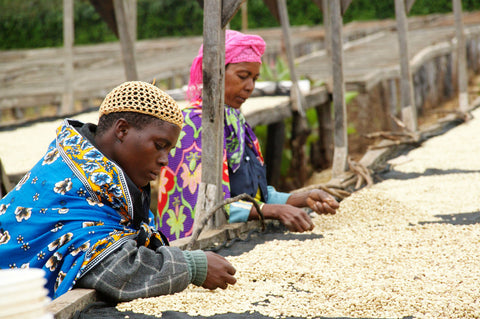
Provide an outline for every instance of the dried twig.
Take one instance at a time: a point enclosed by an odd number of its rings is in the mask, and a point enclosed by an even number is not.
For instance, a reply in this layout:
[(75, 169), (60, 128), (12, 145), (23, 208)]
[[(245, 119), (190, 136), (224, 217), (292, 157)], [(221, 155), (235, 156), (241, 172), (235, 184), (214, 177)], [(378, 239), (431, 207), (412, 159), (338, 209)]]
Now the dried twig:
[(351, 195), (351, 193), (343, 189), (337, 187), (337, 186), (321, 184), (313, 184), (315, 185), (311, 185), (294, 190), (290, 193), (298, 193), (315, 189), (320, 189), (337, 198), (341, 200)]
[(354, 161), (349, 157), (347, 160), (350, 168), (357, 176), (357, 182), (354, 189), (358, 189), (365, 181), (368, 187), (374, 184), (370, 171), (363, 165), (359, 163)]
[[(216, 211), (224, 206), (241, 200), (245, 200), (253, 203), (259, 215), (260, 219), (261, 226), (263, 232), (265, 229), (265, 223), (264, 216), (257, 202), (254, 198), (249, 195), (244, 193), (234, 197), (226, 199), (222, 202), (216, 205), (212, 208), (205, 214), (203, 219), (199, 223), (199, 227), (195, 229), (187, 246), (187, 250), (191, 250), (191, 249), (208, 221), (213, 215)], [(228, 215), (227, 218), (228, 220)]]

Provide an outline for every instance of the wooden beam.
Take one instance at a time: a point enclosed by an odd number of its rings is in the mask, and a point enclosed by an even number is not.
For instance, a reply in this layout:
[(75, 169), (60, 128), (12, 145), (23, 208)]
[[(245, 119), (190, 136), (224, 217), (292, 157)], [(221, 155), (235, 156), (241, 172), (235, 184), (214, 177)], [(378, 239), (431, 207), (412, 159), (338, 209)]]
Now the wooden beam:
[(468, 84), (467, 63), (466, 44), (463, 24), (462, 13), (462, 5), (461, 0), (453, 0), (453, 7), (455, 20), (455, 24), (457, 45), (457, 69), (459, 97), (459, 107), (460, 111), (465, 112), (469, 109), (468, 90)]
[(277, 0), (263, 0), (264, 3), (267, 7), (271, 13), (280, 24), (280, 19), (278, 7)]
[[(198, 230), (203, 218), (209, 209), (223, 200), (222, 181), (223, 166), (224, 104), (225, 41), (225, 31), (222, 27), (222, 3), (217, 0), (204, 0), (204, 11), (203, 52), (203, 89), (202, 96), (203, 100), (202, 113), (202, 176), (198, 194), (197, 207), (195, 214), (194, 233)], [(205, 229), (221, 226), (227, 222), (222, 211), (220, 209), (215, 216), (215, 220), (211, 223), (206, 225)]]
[(135, 49), (135, 43), (132, 41), (133, 37), (130, 33), (131, 33), (131, 29), (129, 26), (130, 22), (128, 18), (128, 7), (127, 0), (114, 0), (114, 7), (117, 24), (122, 52), (122, 57), (127, 81), (131, 81), (138, 80), (138, 75), (136, 66)]
[[(228, 25), (229, 22), (236, 13), (240, 8), (243, 2), (245, 2), (248, 0), (222, 0), (221, 3), (222, 8), (221, 15), (221, 27), (224, 28)], [(207, 1), (201, 0), (197, 0), (199, 4), (204, 10), (205, 13), (205, 2)]]
[(340, 1), (329, 1), (329, 10), (331, 17), (331, 37), (332, 59), (333, 91), (334, 119), (335, 123), (334, 132), (334, 152), (332, 168), (332, 178), (339, 178), (348, 168), (348, 161), (347, 163), (348, 151), (347, 124), (347, 116), (345, 98), (345, 87), (343, 71), (343, 39), (342, 34), (343, 20), (341, 14)]
[(343, 16), (347, 10), (352, 1), (353, 0), (341, 0), (341, 15)]
[(404, 0), (407, 2), (405, 3), (406, 9), (406, 10), (407, 15), (410, 11), (412, 7), (415, 2), (415, 0)]
[(399, 43), (400, 69), (401, 76), (400, 81), (402, 120), (408, 130), (412, 132), (417, 131), (417, 110), (414, 102), (413, 87), (409, 61), (407, 20), (404, 0), (395, 0), (395, 8), (397, 27), (397, 31)]
[(74, 318), (75, 313), (84, 309), (88, 305), (98, 300), (97, 294), (94, 289), (87, 289), (77, 288), (71, 290), (50, 302), (47, 307), (47, 312), (52, 314), (55, 319), (69, 319)]
[(222, 23), (220, 27), (225, 28), (234, 15), (235, 15), (240, 8), (242, 4), (242, 3), (247, 0), (223, 0), (222, 5)]
[(94, 7), (97, 12), (106, 23), (110, 30), (114, 33), (117, 38), (119, 37), (115, 15), (114, 11), (113, 0), (90, 0), (90, 2)]
[(62, 95), (62, 103), (59, 111), (59, 115), (73, 114), (74, 110), (74, 93), (73, 84), (74, 76), (73, 55), (74, 33), (74, 5), (73, 0), (63, 0), (63, 24), (64, 70), (64, 91)]

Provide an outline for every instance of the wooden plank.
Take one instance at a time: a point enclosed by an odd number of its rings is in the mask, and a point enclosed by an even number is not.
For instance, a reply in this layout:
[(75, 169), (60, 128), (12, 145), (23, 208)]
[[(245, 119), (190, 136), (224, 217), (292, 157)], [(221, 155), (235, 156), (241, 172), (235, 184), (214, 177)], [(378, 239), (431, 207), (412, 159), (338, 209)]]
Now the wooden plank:
[(418, 128), (416, 107), (414, 101), (412, 78), (410, 70), (408, 45), (407, 38), (408, 40), (407, 20), (404, 0), (395, 0), (395, 8), (399, 46), (400, 66), (400, 71), (401, 75), (400, 79), (402, 120), (406, 127), (410, 131), (415, 132)]
[(126, 0), (114, 0), (114, 6), (115, 14), (120, 41), (123, 62), (127, 81), (131, 81), (138, 80), (138, 76), (136, 64), (135, 51), (135, 43), (132, 42), (132, 36), (130, 35), (131, 31), (130, 30), (128, 17), (127, 6)]
[(460, 111), (465, 112), (469, 109), (468, 90), (468, 82), (467, 65), (466, 61), (467, 59), (465, 38), (462, 15), (462, 5), (461, 0), (453, 0), (453, 7), (454, 15), (457, 46), (456, 50), (457, 54), (458, 85), (459, 97), (459, 107)]
[(47, 305), (46, 311), (54, 316), (54, 319), (69, 319), (73, 318), (75, 313), (82, 310), (89, 304), (93, 302), (97, 301), (97, 295), (95, 290), (91, 289), (82, 289), (79, 288), (71, 290), (59, 297), (55, 299)]
[(60, 115), (72, 114), (74, 110), (74, 93), (73, 84), (74, 76), (73, 55), (74, 33), (74, 5), (73, 0), (63, 0), (63, 20), (64, 64), (64, 91), (62, 95), (62, 103), (59, 111)]
[(343, 40), (342, 33), (343, 21), (339, 1), (331, 1), (329, 4), (329, 10), (332, 17), (331, 22), (331, 35), (332, 57), (333, 92), (334, 118), (335, 123), (334, 134), (334, 153), (332, 167), (332, 178), (339, 178), (344, 172), (348, 170), (348, 161), (347, 163), (348, 151), (347, 124), (347, 115), (345, 99), (345, 85), (343, 76)]

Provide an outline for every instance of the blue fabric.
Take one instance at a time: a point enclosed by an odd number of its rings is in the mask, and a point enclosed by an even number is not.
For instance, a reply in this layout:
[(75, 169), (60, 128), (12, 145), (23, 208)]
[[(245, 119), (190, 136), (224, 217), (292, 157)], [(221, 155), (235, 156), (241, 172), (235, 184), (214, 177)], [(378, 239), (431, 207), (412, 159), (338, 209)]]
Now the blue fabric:
[(251, 148), (246, 145), (241, 164), (234, 173), (230, 167), (229, 168), (231, 198), (244, 193), (245, 193), (253, 197), (257, 196), (258, 191), (260, 188), (260, 196), (259, 200), (266, 202), (268, 201), (267, 183), (265, 166), (260, 162)]
[(279, 192), (275, 190), (276, 189), (272, 186), (268, 186), (268, 198), (267, 204), (286, 204), (286, 203), (288, 199), (291, 195), (290, 193)]
[[(240, 201), (230, 204), (230, 215), (229, 222), (232, 223), (240, 222), (244, 222), (248, 221), (249, 214), (251, 209), (253, 205), (251, 202)], [(267, 186), (268, 194), (268, 200), (265, 204), (286, 204), (287, 201), (291, 194), (282, 192), (278, 192), (273, 186)]]
[(144, 219), (133, 227), (134, 214), (143, 214), (141, 190), (128, 187), (131, 182), (118, 165), (107, 158), (76, 129), (84, 123), (65, 120), (57, 130), (57, 137), (49, 146), (45, 155), (0, 202), (0, 269), (11, 268), (40, 268), (45, 270), (49, 297), (55, 298), (67, 292), (81, 276), (129, 239), (136, 239), (139, 244), (152, 247), (168, 244), (159, 234), (153, 231), (152, 222), (148, 225)]

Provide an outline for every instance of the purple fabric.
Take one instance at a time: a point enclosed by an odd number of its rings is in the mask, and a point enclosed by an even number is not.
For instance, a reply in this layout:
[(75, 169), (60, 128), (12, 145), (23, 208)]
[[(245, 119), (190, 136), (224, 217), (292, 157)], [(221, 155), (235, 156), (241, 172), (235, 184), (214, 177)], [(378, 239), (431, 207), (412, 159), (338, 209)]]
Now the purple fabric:
[[(202, 113), (201, 100), (198, 100), (182, 111), (185, 119), (185, 123), (175, 149), (170, 153), (168, 166), (162, 169), (159, 185), (158, 210), (159, 216), (158, 227), (169, 240), (174, 240), (192, 235), (195, 209), (197, 201), (198, 190), (201, 180), (201, 160), (202, 156), (201, 141), (201, 136)], [(263, 159), (258, 141), (253, 131), (238, 110), (225, 106), (224, 151), (222, 185), (224, 198), (230, 198), (230, 182), (228, 169), (240, 164), (233, 158), (242, 158), (245, 147), (251, 147), (259, 160), (263, 165)], [(229, 212), (229, 206), (226, 211)]]

